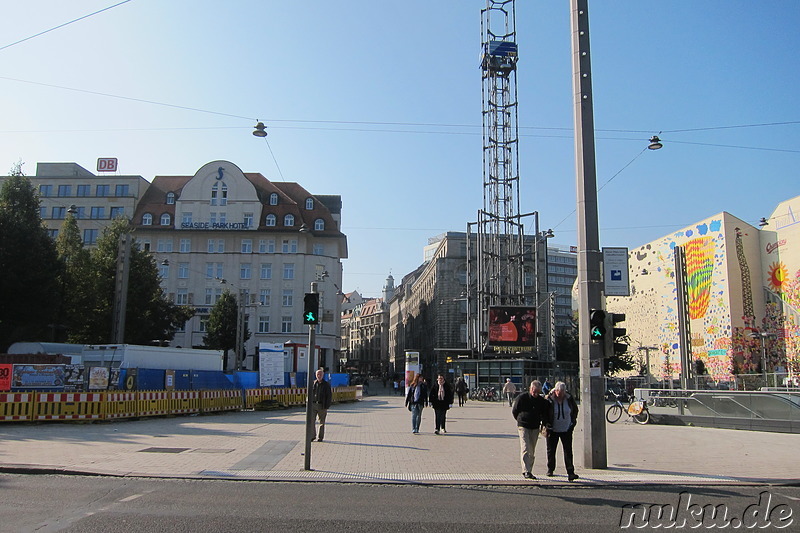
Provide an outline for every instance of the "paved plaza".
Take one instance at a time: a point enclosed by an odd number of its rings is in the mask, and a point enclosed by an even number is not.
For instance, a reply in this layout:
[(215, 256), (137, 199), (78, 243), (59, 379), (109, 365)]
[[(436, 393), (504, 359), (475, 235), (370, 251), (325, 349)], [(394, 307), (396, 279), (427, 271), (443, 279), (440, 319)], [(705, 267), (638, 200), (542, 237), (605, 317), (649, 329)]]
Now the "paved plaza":
[[(464, 407), (454, 406), (448, 413), (447, 434), (435, 435), (433, 409), (425, 408), (420, 435), (411, 434), (411, 417), (400, 395), (367, 396), (357, 402), (333, 405), (329, 412), (325, 443), (312, 442), (311, 471), (304, 470), (304, 408), (264, 411), (248, 411), (95, 423), (7, 423), (0, 425), (0, 472), (54, 472), (128, 476), (213, 479), (449, 484), (566, 484), (567, 480), (560, 451), (555, 477), (546, 478), (546, 448), (544, 439), (539, 440), (533, 472), (537, 481), (524, 480), (520, 464), (516, 424), (506, 403), (469, 401)], [(624, 421), (607, 425), (608, 469), (583, 469), (583, 438), (580, 421), (575, 436), (575, 460), (580, 484), (661, 483), (665, 484), (800, 483), (800, 435), (722, 429), (635, 424)]]

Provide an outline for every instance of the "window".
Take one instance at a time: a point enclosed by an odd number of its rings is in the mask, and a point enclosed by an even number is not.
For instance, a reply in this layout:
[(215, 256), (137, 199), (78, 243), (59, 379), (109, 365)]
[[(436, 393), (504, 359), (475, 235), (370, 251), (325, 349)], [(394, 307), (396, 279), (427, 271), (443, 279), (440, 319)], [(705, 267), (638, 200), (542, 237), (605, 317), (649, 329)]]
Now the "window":
[(173, 246), (172, 239), (158, 239), (157, 244), (157, 252), (167, 253), (172, 251)]
[(242, 239), (241, 242), (241, 253), (245, 253), (247, 254), (252, 253), (252, 239)]
[(167, 213), (163, 213), (161, 216), (160, 221), (160, 225), (163, 226), (169, 226), (171, 221), (171, 216)]
[(324, 245), (320, 244), (314, 244), (313, 247), (312, 254), (315, 255), (324, 255)]
[(272, 279), (272, 263), (262, 263), (260, 266), (260, 279), (265, 280)]
[(269, 316), (258, 316), (258, 333), (269, 333), (270, 325)]
[(188, 296), (188, 290), (186, 287), (177, 289), (175, 301), (176, 305), (188, 305), (189, 301)]
[(175, 204), (175, 200), (176, 196), (174, 192), (168, 192), (166, 196), (166, 203), (167, 205), (171, 205)]
[(66, 208), (64, 207), (53, 207), (52, 210), (52, 218), (55, 219), (64, 219), (66, 214)]
[(105, 217), (104, 212), (104, 207), (91, 207), (90, 216), (91, 219), (101, 219)]
[(283, 266), (283, 279), (285, 280), (289, 280), (294, 279), (294, 267), (295, 267), (294, 263), (285, 263)]
[(75, 211), (76, 211), (74, 215), (76, 219), (84, 219), (86, 218), (85, 211), (85, 207), (76, 207)]
[(86, 184), (82, 185), (77, 185), (77, 196), (80, 197), (88, 197), (90, 194), (90, 185)]
[(52, 196), (52, 190), (53, 186), (51, 185), (40, 185), (39, 188), (39, 196), (42, 197), (47, 197)]
[(192, 212), (183, 212), (182, 215), (182, 226), (186, 227), (191, 226), (193, 217)]
[(227, 185), (223, 182), (217, 182), (212, 186), (211, 196), (211, 200), (210, 205), (215, 206), (217, 205), (222, 206), (227, 205)]
[(215, 245), (215, 240), (211, 239), (210, 238), (207, 242), (207, 252), (210, 253), (214, 253)]
[(120, 217), (124, 217), (124, 207), (111, 207), (110, 209), (110, 213), (111, 219), (114, 219)]
[(282, 241), (282, 253), (297, 253), (297, 239), (288, 240), (290, 239), (286, 239)]
[(206, 279), (223, 279), (223, 263), (212, 263), (208, 262), (210, 263), (206, 263)]
[(106, 197), (110, 196), (110, 185), (97, 185), (96, 188), (95, 196), (98, 197)]
[(205, 295), (204, 304), (207, 305), (212, 305), (213, 303), (213, 288), (205, 288)]
[(71, 185), (59, 185), (58, 188), (58, 196), (61, 197), (67, 197), (71, 196)]
[(191, 252), (191, 239), (183, 238), (181, 239), (180, 240), (179, 251), (182, 253), (187, 253)]
[(151, 249), (151, 244), (150, 240), (145, 238), (137, 242), (140, 244), (140, 249), (144, 251), (149, 252)]
[(282, 292), (282, 307), (293, 307), (293, 289), (284, 289)]
[(276, 193), (271, 193), (269, 199), (269, 205), (278, 205), (278, 194)]
[(47, 208), (42, 206), (40, 206), (39, 209), (39, 214), (41, 219), (43, 219), (47, 218)]
[(241, 263), (240, 266), (240, 279), (246, 280), (247, 279), (251, 279), (251, 263)]
[(207, 332), (207, 328), (208, 316), (200, 316), (199, 332), (203, 333)]
[(245, 228), (249, 228), (252, 227), (253, 223), (253, 213), (244, 213), (243, 218), (243, 220)]
[(262, 306), (270, 306), (271, 289), (261, 289), (260, 291), (259, 300)]
[(217, 253), (224, 253), (225, 249), (225, 241), (222, 239), (218, 239), (217, 242)]
[(325, 223), (323, 219), (320, 218), (315, 220), (314, 225), (314, 230), (317, 231), (323, 231), (325, 228)]
[(189, 275), (189, 263), (185, 262), (182, 262), (178, 264), (178, 278), (181, 279), (188, 279)]
[(142, 218), (142, 225), (143, 225), (147, 226), (152, 225), (153, 216), (149, 213), (145, 213)]
[(284, 226), (289, 227), (295, 226), (294, 225), (294, 216), (290, 214), (286, 214), (284, 218)]
[(292, 317), (290, 316), (283, 316), (281, 320), (281, 332), (284, 333), (291, 333), (292, 331)]
[(83, 232), (83, 241), (84, 245), (92, 245), (96, 244), (97, 239), (98, 235), (98, 229), (85, 229)]
[(219, 222), (222, 226), (223, 225), (226, 223), (226, 213), (224, 212), (220, 212), (219, 215)]
[(314, 208), (314, 202), (313, 198), (310, 197), (306, 199), (305, 206), (306, 210), (313, 210)]
[(115, 196), (120, 197), (125, 197), (129, 196), (129, 185), (125, 184), (117, 184), (115, 187)]
[(265, 219), (265, 226), (267, 226), (271, 227), (276, 226), (276, 216), (273, 214), (268, 214)]
[(167, 280), (169, 277), (169, 271), (170, 267), (169, 265), (159, 264), (159, 273), (160, 277), (164, 280)]

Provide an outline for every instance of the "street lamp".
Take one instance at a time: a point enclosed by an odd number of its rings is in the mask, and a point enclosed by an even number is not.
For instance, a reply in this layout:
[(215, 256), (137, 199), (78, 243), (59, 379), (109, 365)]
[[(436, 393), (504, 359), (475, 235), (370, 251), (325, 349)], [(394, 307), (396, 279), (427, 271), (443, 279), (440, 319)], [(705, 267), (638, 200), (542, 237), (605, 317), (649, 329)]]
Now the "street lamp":
[(652, 150), (656, 150), (661, 149), (663, 146), (659, 138), (660, 137), (653, 135), (650, 140), (650, 144), (648, 145), (648, 149)]
[(264, 123), (259, 121), (256, 125), (254, 130), (252, 133), (254, 136), (263, 138), (267, 136), (266, 128), (264, 124), (262, 124)]
[(651, 382), (651, 378), (650, 355), (650, 350), (658, 350), (658, 347), (652, 346), (640, 346), (638, 351), (644, 350), (646, 354), (647, 383), (649, 388)]
[(767, 372), (766, 365), (767, 367), (766, 350), (766, 339), (775, 337), (776, 335), (773, 333), (765, 332), (753, 331), (750, 333), (750, 337), (756, 339), (761, 339), (761, 362), (762, 376), (764, 380), (765, 385), (767, 385)]

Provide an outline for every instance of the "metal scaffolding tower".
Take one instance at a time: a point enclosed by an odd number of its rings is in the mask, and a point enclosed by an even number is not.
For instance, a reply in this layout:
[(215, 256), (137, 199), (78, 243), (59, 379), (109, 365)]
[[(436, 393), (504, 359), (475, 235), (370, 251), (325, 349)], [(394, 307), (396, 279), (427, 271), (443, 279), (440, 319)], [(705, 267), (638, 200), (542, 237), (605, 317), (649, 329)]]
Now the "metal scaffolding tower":
[(483, 177), (483, 209), (479, 211), (477, 223), (468, 224), (468, 235), (472, 224), (477, 226), (475, 272), (469, 273), (476, 278), (475, 332), (472, 341), (479, 353), (483, 353), (488, 329), (488, 310), (490, 306), (525, 304), (524, 283), (524, 231), (521, 223), (519, 189), (518, 143), (518, 114), (516, 73), (517, 53), (514, 0), (487, 0), (486, 8), (481, 11), (482, 47), (481, 67), (482, 71)]

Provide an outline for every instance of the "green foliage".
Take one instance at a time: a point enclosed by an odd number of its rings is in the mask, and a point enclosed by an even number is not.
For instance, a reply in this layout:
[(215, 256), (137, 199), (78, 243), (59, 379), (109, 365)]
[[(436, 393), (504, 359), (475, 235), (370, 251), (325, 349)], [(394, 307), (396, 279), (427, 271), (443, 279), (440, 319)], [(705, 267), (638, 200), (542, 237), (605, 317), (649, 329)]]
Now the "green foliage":
[(634, 356), (630, 353), (626, 353), (621, 355), (613, 355), (604, 359), (604, 371), (605, 375), (611, 376), (620, 372), (624, 372), (632, 370), (635, 368), (635, 361)]
[(54, 244), (40, 218), (38, 196), (29, 179), (23, 175), (20, 162), (11, 171), (11, 175), (3, 184), (0, 194), (0, 274), (0, 352), (6, 351), (9, 345), (18, 341), (53, 339), (57, 324), (57, 313), (60, 306), (60, 293), (58, 279), (61, 269)]
[(559, 361), (572, 362), (579, 362), (579, 346), (577, 336), (571, 332), (562, 332), (556, 336), (556, 356)]
[(57, 252), (62, 264), (62, 270), (59, 276), (59, 284), (62, 295), (62, 304), (59, 310), (59, 323), (64, 327), (59, 329), (59, 341), (78, 342), (78, 333), (88, 321), (96, 305), (95, 300), (96, 295), (93, 289), (93, 282), (94, 276), (89, 252), (84, 248), (76, 219), (72, 214), (68, 214), (60, 229), (55, 243)]
[(202, 338), (206, 348), (224, 350), (224, 359), (223, 368), (228, 369), (228, 351), (234, 349), (236, 345), (236, 330), (238, 311), (238, 305), (235, 297), (230, 291), (226, 290), (212, 308), (210, 312), (206, 327), (207, 334)]

